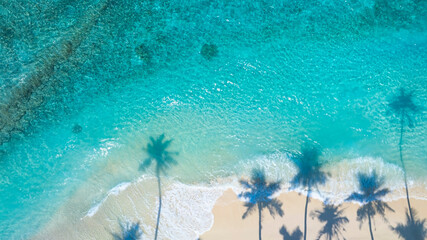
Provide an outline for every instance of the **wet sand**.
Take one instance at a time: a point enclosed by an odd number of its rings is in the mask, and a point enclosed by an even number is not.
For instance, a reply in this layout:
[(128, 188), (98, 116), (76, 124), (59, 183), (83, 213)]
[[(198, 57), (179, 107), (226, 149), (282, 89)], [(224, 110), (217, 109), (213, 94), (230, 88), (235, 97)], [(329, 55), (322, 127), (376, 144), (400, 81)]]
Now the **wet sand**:
[[(215, 240), (220, 240), (258, 239), (258, 216), (256, 211), (245, 219), (241, 218), (245, 211), (244, 202), (238, 198), (235, 192), (239, 192), (239, 189), (229, 187), (195, 186), (165, 182), (163, 204), (160, 226), (159, 239), (169, 239), (173, 240), (192, 239)], [(41, 240), (54, 239), (113, 239), (111, 234), (120, 232), (118, 221), (122, 220), (139, 221), (144, 232), (143, 239), (153, 239), (157, 210), (157, 197), (154, 178), (150, 178), (143, 181), (131, 184), (119, 191), (112, 193), (100, 204), (98, 209), (90, 214), (86, 212), (73, 212), (79, 210), (79, 198), (74, 198), (62, 206), (51, 220), (33, 239)], [(262, 235), (264, 240), (273, 239), (283, 239), (279, 232), (281, 227), (285, 225), (288, 231), (293, 232), (298, 226), (303, 232), (305, 195), (293, 192), (279, 194), (278, 199), (282, 202), (285, 215), (281, 217), (277, 216), (273, 218), (269, 215), (268, 210), (263, 210), (263, 222)], [(386, 212), (387, 223), (378, 215), (374, 218), (373, 227), (373, 233), (376, 240), (398, 239), (397, 235), (391, 230), (390, 226), (405, 222), (405, 214), (407, 206), (406, 198), (388, 202), (395, 212)], [(354, 203), (344, 203), (341, 207), (349, 221), (345, 226), (344, 237), (349, 240), (356, 239), (370, 239), (369, 230), (367, 221), (359, 228), (360, 224), (356, 219), (356, 213), (359, 205)], [(312, 240), (317, 239), (318, 233), (323, 225), (317, 219), (312, 217), (311, 212), (323, 209), (322, 201), (315, 199), (311, 199), (308, 208), (308, 239)], [(411, 199), (411, 204), (421, 218), (427, 218), (427, 200)], [(84, 192), (75, 195), (84, 196)], [(152, 193), (147, 197), (147, 191)]]

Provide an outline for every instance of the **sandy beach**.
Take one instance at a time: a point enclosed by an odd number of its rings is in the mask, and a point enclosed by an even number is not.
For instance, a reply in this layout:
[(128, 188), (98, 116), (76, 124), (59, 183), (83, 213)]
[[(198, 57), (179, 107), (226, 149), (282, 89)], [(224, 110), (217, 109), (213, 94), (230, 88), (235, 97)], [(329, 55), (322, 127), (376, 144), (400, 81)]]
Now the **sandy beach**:
[[(246, 209), (242, 200), (235, 194), (239, 191), (234, 184), (228, 187), (195, 186), (172, 183), (166, 183), (164, 198), (164, 204), (161, 215), (159, 239), (178, 240), (190, 239), (217, 240), (243, 240), (258, 239), (258, 215), (256, 210), (245, 219), (241, 218)], [(51, 220), (33, 239), (37, 240), (58, 239), (91, 239), (113, 239), (112, 234), (120, 232), (118, 221), (140, 222), (144, 234), (142, 239), (152, 239), (154, 235), (155, 220), (157, 211), (157, 197), (152, 186), (155, 180), (151, 178), (144, 181), (120, 185), (104, 199), (98, 210), (71, 214), (72, 211), (78, 211), (79, 202), (77, 198), (62, 206)], [(262, 233), (263, 239), (284, 239), (279, 232), (284, 224), (290, 233), (298, 227), (303, 232), (305, 195), (294, 192), (285, 192), (276, 197), (283, 203), (284, 216), (272, 218), (267, 210), (263, 210)], [(395, 212), (386, 212), (386, 222), (378, 214), (373, 221), (373, 233), (376, 240), (383, 240), (398, 239), (397, 235), (391, 230), (390, 226), (405, 222), (406, 198), (387, 202)], [(345, 224), (343, 233), (346, 240), (370, 239), (367, 220), (359, 229), (360, 224), (356, 219), (356, 212), (360, 205), (353, 203), (347, 202), (342, 205), (340, 209), (344, 209), (343, 215), (348, 218), (349, 223)], [(315, 199), (311, 199), (308, 206), (308, 239), (312, 240), (317, 239), (318, 233), (323, 226), (311, 213), (316, 210), (321, 210), (323, 206), (322, 201)], [(420, 218), (427, 218), (427, 201), (413, 198), (410, 202)], [(146, 191), (154, 193), (147, 197)], [(80, 197), (85, 193), (79, 193)]]
[[(258, 239), (258, 218), (257, 211), (242, 221), (242, 215), (246, 211), (242, 201), (238, 199), (235, 193), (228, 189), (217, 202), (213, 209), (214, 219), (213, 227), (209, 231), (202, 235), (200, 239), (207, 240), (229, 239), (236, 240), (243, 240)], [(294, 192), (282, 193), (278, 198), (282, 202), (285, 213), (283, 217), (276, 216), (274, 219), (269, 215), (268, 210), (263, 210), (262, 238), (268, 240), (272, 240), (283, 239), (279, 232), (281, 228), (284, 224), (289, 232), (293, 232), (298, 226), (303, 232), (305, 196)], [(385, 240), (398, 239), (398, 236), (389, 228), (397, 224), (405, 222), (405, 213), (407, 205), (406, 199), (395, 200), (388, 203), (395, 212), (387, 212), (386, 218), (388, 222), (383, 221), (381, 217), (377, 215), (374, 219), (373, 228), (373, 233), (376, 240)], [(360, 228), (360, 223), (356, 219), (356, 213), (359, 205), (352, 203), (344, 203), (341, 207), (344, 211), (344, 215), (348, 218), (349, 223), (345, 225), (344, 237), (349, 240), (370, 239), (369, 230), (367, 220)], [(318, 233), (323, 226), (317, 219), (310, 216), (310, 213), (315, 210), (321, 210), (323, 205), (321, 201), (312, 198), (308, 207), (309, 215), (308, 222), (307, 239), (317, 239)], [(420, 218), (427, 218), (427, 201), (415, 199), (411, 199), (411, 203), (414, 209), (416, 209)]]

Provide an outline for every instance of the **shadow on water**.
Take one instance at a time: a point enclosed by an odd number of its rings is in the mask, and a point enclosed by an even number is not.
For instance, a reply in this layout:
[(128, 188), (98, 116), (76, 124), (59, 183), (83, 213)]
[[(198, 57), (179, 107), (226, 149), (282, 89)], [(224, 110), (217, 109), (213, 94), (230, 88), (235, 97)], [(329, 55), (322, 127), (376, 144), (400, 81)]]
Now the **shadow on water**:
[(303, 236), (303, 235), (298, 226), (292, 233), (288, 232), (285, 226), (282, 226), (280, 230), (280, 234), (283, 236), (283, 240), (301, 240)]
[(322, 210), (316, 210), (311, 213), (312, 218), (316, 217), (321, 223), (326, 223), (323, 227), (319, 232), (317, 239), (318, 240), (324, 236), (328, 239), (333, 239), (335, 236), (338, 240), (342, 238), (344, 240), (345, 238), (341, 231), (345, 231), (344, 225), (348, 223), (349, 221), (347, 217), (343, 216), (343, 210), (339, 210), (341, 205), (335, 206), (330, 204), (324, 203)]
[(112, 233), (113, 239), (116, 240), (138, 240), (142, 239), (143, 232), (140, 226), (140, 224), (139, 222), (133, 223), (130, 222), (124, 223), (120, 221), (119, 221), (121, 232), (119, 233)]
[(395, 114), (397, 118), (399, 118), (401, 125), (405, 125), (406, 124), (410, 127), (414, 127), (414, 114), (416, 114), (420, 112), (421, 108), (414, 103), (413, 99), (414, 95), (414, 91), (408, 92), (404, 91), (406, 90), (402, 88), (400, 90), (400, 94), (393, 97), (389, 103), (388, 105), (393, 113)]
[(156, 225), (155, 235), (155, 239), (157, 239), (159, 226), (161, 209), (162, 205), (161, 184), (161, 179), (160, 174), (166, 174), (168, 169), (173, 165), (177, 165), (177, 161), (172, 156), (179, 154), (175, 152), (171, 152), (167, 150), (173, 140), (165, 140), (165, 135), (163, 134), (159, 136), (158, 135), (157, 139), (150, 137), (150, 141), (144, 150), (148, 153), (148, 158), (143, 161), (140, 166), (139, 170), (143, 171), (147, 169), (152, 163), (154, 161), (156, 165), (155, 168), (155, 172), (157, 179), (158, 183), (159, 203), (158, 213)]
[(320, 152), (316, 147), (312, 146), (303, 146), (301, 153), (295, 155), (291, 159), (296, 166), (298, 171), (291, 181), (291, 189), (300, 188), (306, 188), (307, 192), (305, 208), (304, 227), (304, 240), (308, 239), (307, 238), (307, 216), (308, 206), (311, 190), (312, 192), (313, 187), (318, 191), (318, 186), (326, 183), (328, 176), (329, 175), (322, 170), (322, 162), (319, 160)]
[(244, 198), (246, 201), (244, 205), (247, 208), (245, 213), (242, 215), (242, 219), (244, 219), (258, 208), (259, 222), (259, 239), (261, 240), (262, 218), (262, 210), (266, 207), (269, 211), (270, 215), (274, 218), (276, 214), (283, 216), (282, 204), (279, 200), (272, 198), (273, 194), (280, 190), (281, 181), (271, 182), (267, 182), (264, 171), (260, 169), (254, 169), (251, 175), (251, 179), (248, 181), (244, 180), (240, 180), (240, 184), (247, 189), (247, 190), (239, 194), (239, 198)]
[(425, 240), (427, 236), (427, 229), (425, 225), (426, 221), (426, 219), (421, 220), (417, 218), (417, 214), (415, 210), (413, 208), (411, 211), (407, 211), (413, 213), (413, 219), (407, 212), (406, 214), (406, 223), (404, 224), (399, 224), (395, 227), (391, 227), (392, 230), (397, 234), (398, 234), (399, 238), (406, 240)]
[(406, 93), (402, 87), (400, 90), (400, 94), (392, 98), (388, 105), (394, 114), (400, 121), (400, 133), (399, 148), (401, 165), (403, 169), (404, 173), (405, 188), (409, 214), (412, 220), (413, 220), (412, 206), (411, 208), (409, 193), (407, 181), (407, 173), (404, 161), (403, 160), (403, 155), (402, 151), (404, 127), (406, 124), (409, 128), (414, 127), (414, 114), (420, 112), (421, 108), (416, 105), (413, 100), (413, 91)]
[(363, 205), (357, 209), (357, 219), (360, 223), (360, 228), (366, 219), (368, 219), (368, 221), (371, 239), (374, 240), (372, 229), (372, 221), (373, 217), (377, 214), (382, 217), (383, 220), (386, 221), (385, 212), (387, 210), (394, 212), (394, 210), (386, 203), (380, 200), (385, 196), (391, 191), (387, 188), (381, 188), (384, 184), (384, 177), (379, 177), (375, 171), (374, 171), (369, 174), (360, 173), (359, 172), (357, 176), (359, 185), (359, 192), (353, 192), (345, 201), (358, 201)]

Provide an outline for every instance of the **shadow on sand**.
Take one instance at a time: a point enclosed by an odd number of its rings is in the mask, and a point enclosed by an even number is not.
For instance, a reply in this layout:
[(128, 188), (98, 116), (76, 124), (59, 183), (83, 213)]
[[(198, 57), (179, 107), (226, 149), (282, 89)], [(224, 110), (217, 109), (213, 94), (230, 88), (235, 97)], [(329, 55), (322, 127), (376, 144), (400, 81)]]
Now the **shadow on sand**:
[(372, 229), (372, 223), (373, 217), (377, 214), (382, 217), (383, 221), (387, 221), (385, 217), (385, 211), (388, 210), (394, 212), (394, 210), (386, 203), (380, 200), (385, 196), (391, 191), (387, 188), (381, 188), (384, 183), (384, 178), (377, 175), (375, 171), (374, 171), (369, 174), (360, 173), (359, 172), (357, 176), (359, 185), (359, 192), (354, 192), (345, 200), (350, 201), (359, 201), (362, 205), (357, 211), (357, 219), (360, 223), (360, 228), (366, 219), (368, 219), (368, 221), (371, 239), (374, 240)]
[(320, 230), (318, 235), (317, 240), (321, 239), (324, 235), (327, 239), (333, 239), (335, 236), (338, 240), (342, 239), (345, 240), (345, 238), (341, 231), (345, 231), (344, 225), (348, 223), (349, 221), (347, 217), (343, 216), (343, 210), (339, 210), (341, 205), (336, 206), (328, 203), (323, 203), (323, 210), (316, 210), (311, 213), (312, 218), (316, 217), (320, 222), (325, 224), (321, 230)]
[(391, 227), (394, 232), (398, 235), (400, 239), (409, 240), (425, 240), (427, 236), (427, 230), (425, 225), (426, 221), (426, 219), (419, 219), (418, 220), (416, 211), (413, 208), (412, 210), (407, 212), (413, 212), (413, 218), (410, 217), (408, 213), (406, 213), (406, 223), (404, 224), (399, 224), (395, 227)]
[(304, 227), (304, 240), (308, 239), (307, 238), (307, 219), (308, 205), (311, 191), (314, 187), (318, 191), (318, 186), (326, 183), (328, 176), (328, 174), (321, 170), (323, 163), (319, 160), (320, 152), (316, 147), (312, 146), (303, 146), (301, 153), (295, 155), (291, 159), (297, 168), (297, 173), (291, 181), (291, 189), (300, 188), (306, 188), (307, 192), (305, 208)]
[(119, 233), (112, 233), (113, 239), (116, 240), (141, 240), (142, 238), (143, 232), (140, 226), (140, 224), (139, 222), (133, 223), (130, 222), (124, 223), (120, 221), (119, 221), (121, 232)]
[(244, 180), (240, 180), (240, 184), (247, 189), (247, 190), (239, 194), (239, 198), (244, 198), (246, 201), (244, 205), (247, 208), (245, 213), (243, 214), (242, 219), (244, 219), (258, 208), (259, 222), (259, 239), (262, 239), (261, 233), (262, 225), (262, 209), (267, 208), (271, 216), (275, 217), (276, 214), (283, 217), (282, 203), (278, 200), (272, 197), (276, 192), (280, 190), (281, 181), (271, 182), (267, 182), (264, 171), (259, 169), (254, 169), (251, 175), (251, 179), (248, 181)]
[(303, 236), (303, 235), (298, 226), (292, 233), (288, 232), (285, 226), (282, 226), (280, 230), (280, 234), (283, 236), (283, 240), (301, 240)]

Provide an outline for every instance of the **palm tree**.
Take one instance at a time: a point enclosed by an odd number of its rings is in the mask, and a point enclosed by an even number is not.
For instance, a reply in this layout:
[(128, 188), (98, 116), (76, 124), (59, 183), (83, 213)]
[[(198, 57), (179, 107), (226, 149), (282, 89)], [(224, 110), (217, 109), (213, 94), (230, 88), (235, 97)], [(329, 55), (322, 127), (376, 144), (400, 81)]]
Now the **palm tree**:
[(120, 234), (116, 234), (114, 233), (112, 234), (114, 239), (115, 240), (138, 240), (142, 239), (142, 235), (143, 233), (140, 227), (140, 226), (139, 222), (135, 223), (126, 223), (125, 225), (120, 222), (121, 232)]
[(357, 220), (360, 221), (360, 228), (367, 217), (368, 219), (369, 227), (371, 239), (374, 240), (372, 229), (371, 219), (378, 213), (386, 221), (385, 214), (386, 209), (395, 212), (388, 204), (380, 200), (383, 197), (389, 193), (389, 189), (385, 188), (380, 189), (384, 183), (384, 178), (378, 177), (375, 171), (370, 174), (358, 173), (357, 177), (359, 185), (359, 192), (353, 192), (345, 201), (359, 201), (362, 205), (357, 211)]
[(298, 226), (292, 233), (290, 233), (288, 232), (285, 226), (282, 226), (281, 230), (280, 228), (280, 233), (283, 237), (283, 240), (301, 240), (301, 239), (303, 235)]
[(395, 227), (392, 227), (392, 230), (398, 234), (401, 239), (408, 240), (425, 240), (427, 236), (427, 230), (425, 226), (424, 226), (426, 222), (426, 219), (421, 220), (417, 219), (416, 213), (415, 209), (411, 211), (407, 211), (414, 213), (413, 218), (411, 218), (407, 212), (406, 214), (406, 224), (399, 224)]
[(151, 142), (147, 144), (147, 148), (145, 149), (149, 156), (143, 162), (140, 166), (140, 170), (144, 170), (150, 166), (153, 160), (156, 162), (155, 171), (158, 183), (159, 201), (159, 205), (157, 219), (155, 234), (155, 239), (157, 239), (160, 217), (162, 203), (161, 186), (161, 180), (160, 175), (161, 173), (166, 174), (171, 165), (176, 165), (177, 161), (171, 156), (178, 153), (167, 151), (167, 149), (173, 140), (164, 140), (165, 137), (163, 133), (156, 139), (150, 137)]
[(301, 153), (291, 158), (297, 168), (298, 172), (291, 181), (291, 189), (299, 187), (307, 188), (307, 192), (305, 208), (304, 229), (304, 240), (308, 239), (307, 238), (307, 214), (309, 198), (313, 187), (317, 189), (319, 185), (322, 185), (326, 183), (328, 174), (321, 170), (322, 164), (319, 160), (320, 153), (316, 147), (310, 146), (304, 146)]
[(405, 93), (405, 91), (402, 87), (400, 90), (400, 95), (394, 97), (389, 104), (389, 106), (396, 116), (400, 117), (400, 135), (399, 148), (401, 165), (404, 172), (404, 177), (406, 194), (409, 214), (413, 222), (413, 217), (412, 210), (410, 202), (408, 187), (407, 180), (407, 174), (405, 166), (403, 159), (402, 148), (403, 142), (403, 138), (404, 126), (406, 122), (409, 127), (413, 127), (414, 123), (411, 115), (412, 115), (420, 111), (420, 109), (413, 101), (413, 92)]
[(317, 217), (320, 222), (325, 223), (324, 227), (320, 230), (317, 240), (321, 239), (324, 234), (328, 240), (332, 240), (333, 237), (336, 236), (338, 240), (339, 240), (341, 236), (345, 239), (341, 231), (341, 230), (345, 231), (343, 225), (349, 222), (348, 218), (342, 215), (344, 210), (339, 210), (340, 206), (336, 206), (329, 204), (323, 204), (324, 207), (322, 211), (317, 210), (311, 213), (313, 217)]
[(242, 219), (244, 219), (250, 214), (258, 207), (259, 221), (259, 240), (261, 240), (262, 218), (262, 209), (267, 208), (274, 219), (276, 212), (279, 216), (283, 216), (284, 212), (281, 208), (283, 204), (278, 200), (273, 198), (272, 195), (280, 190), (280, 181), (272, 182), (271, 183), (267, 182), (264, 171), (259, 169), (254, 169), (252, 172), (250, 181), (242, 180), (239, 181), (241, 185), (247, 189), (247, 190), (239, 194), (239, 197), (247, 200), (244, 205), (247, 209), (245, 213), (243, 214)]

